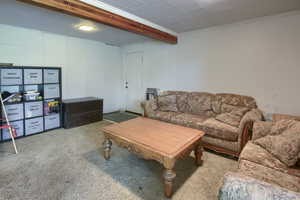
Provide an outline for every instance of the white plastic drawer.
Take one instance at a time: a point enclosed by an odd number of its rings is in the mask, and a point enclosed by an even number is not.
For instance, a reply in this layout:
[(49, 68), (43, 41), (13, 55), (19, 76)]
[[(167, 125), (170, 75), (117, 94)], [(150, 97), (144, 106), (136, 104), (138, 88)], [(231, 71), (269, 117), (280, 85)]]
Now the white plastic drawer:
[(53, 114), (55, 115), (45, 116), (45, 130), (47, 130), (59, 127), (60, 125), (60, 115), (58, 114)]
[(1, 85), (19, 85), (23, 84), (23, 78), (22, 69), (1, 69)]
[(59, 83), (59, 70), (55, 69), (44, 69), (44, 83)]
[(42, 82), (42, 69), (24, 69), (24, 84), (41, 84)]
[(25, 135), (30, 135), (36, 133), (38, 133), (44, 131), (43, 121), (43, 117), (39, 117), (37, 118), (29, 119), (25, 120)]
[[(10, 105), (6, 105), (5, 108), (9, 121), (19, 120), (24, 118), (23, 105), (24, 104), (14, 104)], [(2, 113), (3, 118), (4, 117), (4, 113)]]
[[(17, 137), (23, 136), (24, 132), (24, 127), (23, 120), (19, 120), (21, 121), (15, 121), (10, 123), (10, 124), (16, 131)], [(7, 140), (12, 138), (11, 137), (10, 134), (9, 129), (2, 129), (3, 136), (3, 140)]]
[(60, 96), (60, 89), (59, 84), (46, 84), (48, 85), (44, 85), (44, 97), (45, 99), (54, 98), (59, 98)]
[(28, 118), (40, 116), (44, 115), (43, 114), (43, 102), (41, 101), (37, 102), (29, 102), (25, 103), (25, 117)]

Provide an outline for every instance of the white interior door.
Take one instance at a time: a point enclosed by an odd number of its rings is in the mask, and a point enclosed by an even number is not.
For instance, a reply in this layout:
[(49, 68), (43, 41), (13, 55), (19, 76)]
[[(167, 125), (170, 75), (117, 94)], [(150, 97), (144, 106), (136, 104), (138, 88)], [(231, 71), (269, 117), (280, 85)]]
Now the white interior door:
[(143, 100), (145, 95), (144, 96), (145, 91), (143, 91), (142, 82), (143, 57), (143, 53), (141, 52), (137, 52), (133, 53), (128, 53), (125, 58), (125, 79), (126, 101), (126, 110), (129, 111), (142, 114), (142, 109), (140, 104), (142, 100)]

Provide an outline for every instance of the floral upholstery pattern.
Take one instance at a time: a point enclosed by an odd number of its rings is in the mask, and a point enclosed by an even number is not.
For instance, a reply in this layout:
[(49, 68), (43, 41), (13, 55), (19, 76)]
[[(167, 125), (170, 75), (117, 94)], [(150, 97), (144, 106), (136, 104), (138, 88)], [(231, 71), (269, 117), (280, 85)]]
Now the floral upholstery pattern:
[(227, 172), (224, 177), (222, 186), (219, 192), (219, 200), (296, 200), (300, 199), (300, 194), (272, 184), (259, 180), (249, 176), (246, 176), (240, 173)]
[[(239, 160), (238, 173), (230, 173), (226, 174), (223, 185), (220, 190), (220, 194), (219, 199), (225, 200), (230, 199), (234, 200), (245, 199), (300, 199), (300, 167), (295, 164), (291, 167), (288, 163), (283, 162), (280, 156), (275, 156), (273, 151), (278, 149), (281, 145), (279, 144), (286, 139), (291, 139), (293, 144), (297, 142), (295, 138), (299, 136), (300, 132), (300, 122), (284, 121), (278, 121), (274, 122), (255, 122), (253, 128), (253, 140), (246, 145), (240, 155)], [(281, 137), (277, 141), (273, 141), (274, 143), (271, 149), (264, 148), (264, 145), (258, 145), (254, 143), (265, 140), (271, 137)], [(298, 159), (299, 163), (299, 152), (297, 157), (296, 153), (292, 159)]]
[(240, 160), (239, 165), (239, 172), (243, 174), (257, 179), (263, 181), (280, 186), (289, 190), (296, 192), (300, 192), (300, 178), (296, 176), (271, 168), (245, 160)]
[(291, 131), (288, 131), (288, 132), (280, 134), (280, 135), (273, 136), (269, 135), (267, 136), (254, 141), (254, 143), (259, 145), (268, 151), (284, 163), (289, 166), (293, 166), (297, 163), (298, 159), (298, 155), (300, 151), (300, 131), (298, 135)]
[(251, 109), (256, 108), (257, 108), (256, 102), (254, 98), (249, 96), (245, 96), (234, 94), (222, 93), (218, 93), (220, 94), (215, 94), (220, 97), (221, 97), (223, 103), (235, 106), (247, 107)]
[(191, 113), (194, 114), (209, 116), (213, 116), (214, 114), (214, 112), (212, 110), (211, 104), (212, 100), (214, 97), (214, 95), (209, 93), (193, 92), (192, 92), (188, 95), (188, 99), (187, 100), (191, 110)]
[[(262, 119), (262, 112), (258, 110), (254, 98), (235, 94), (215, 94), (203, 92), (166, 91), (158, 97), (158, 101), (153, 100), (142, 103), (145, 116), (151, 118), (202, 130), (206, 133), (202, 140), (211, 145), (219, 147), (239, 153), (241, 149), (241, 138), (246, 124), (251, 121), (258, 121)], [(160, 106), (162, 102), (164, 106)]]
[(269, 135), (273, 124), (273, 122), (269, 121), (262, 121), (260, 122), (255, 122), (253, 126), (253, 131), (252, 140), (255, 140), (263, 137), (268, 135), (268, 133)]
[(300, 122), (293, 120), (286, 119), (273, 122), (258, 122), (254, 123), (253, 130), (253, 137), (252, 139), (255, 144), (259, 145), (285, 164), (289, 166), (293, 166), (299, 161), (300, 147)]
[(248, 142), (248, 143), (244, 148), (239, 158), (241, 160), (246, 160), (262, 165), (279, 170), (284, 171), (282, 172), (287, 172), (288, 168), (288, 166), (275, 157), (270, 153), (261, 147), (257, 145), (252, 142)]
[(237, 141), (238, 139), (238, 128), (234, 127), (224, 123), (222, 123), (212, 118), (210, 118), (203, 122), (204, 131), (205, 131), (207, 135), (217, 138), (230, 141)]
[(177, 106), (177, 99), (176, 95), (163, 95), (165, 96), (160, 96), (157, 98), (157, 102), (159, 110), (162, 111), (169, 111), (176, 112), (178, 111)]
[(203, 129), (203, 122), (208, 119), (206, 118), (208, 117), (196, 115), (185, 113), (181, 113), (177, 115), (170, 119), (170, 122), (176, 124), (182, 125), (187, 127), (199, 129)]

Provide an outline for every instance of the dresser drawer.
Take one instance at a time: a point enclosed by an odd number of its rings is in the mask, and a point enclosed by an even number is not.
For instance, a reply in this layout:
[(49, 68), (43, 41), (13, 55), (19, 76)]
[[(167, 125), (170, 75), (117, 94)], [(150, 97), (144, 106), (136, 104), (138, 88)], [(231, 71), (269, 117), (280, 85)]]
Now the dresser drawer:
[[(17, 137), (23, 136), (24, 134), (24, 127), (23, 120), (19, 120), (21, 121), (15, 121), (10, 123), (10, 124), (16, 131)], [(7, 140), (12, 138), (11, 137), (10, 134), (9, 129), (2, 129), (3, 139), (3, 140)]]
[(36, 133), (38, 133), (44, 131), (43, 121), (43, 117), (39, 117), (37, 118), (29, 119), (25, 120), (25, 135), (30, 135)]
[(37, 102), (29, 102), (25, 103), (25, 118), (29, 118), (33, 117), (42, 116), (43, 114), (43, 102), (41, 101)]
[(52, 114), (54, 115), (46, 116), (45, 117), (45, 130), (47, 130), (60, 127), (60, 115), (58, 114)]
[[(19, 120), (24, 118), (23, 105), (24, 104), (14, 104), (12, 105), (6, 105), (5, 108), (8, 118), (9, 121)], [(2, 115), (4, 118), (4, 113)]]
[(42, 69), (24, 69), (24, 84), (42, 84)]
[(44, 85), (44, 98), (46, 99), (55, 98), (59, 98), (60, 96), (60, 89), (59, 84), (47, 84), (49, 85)]
[(23, 73), (22, 69), (1, 69), (1, 85), (22, 85), (23, 83)]
[(44, 83), (59, 83), (59, 70), (55, 69), (44, 69)]

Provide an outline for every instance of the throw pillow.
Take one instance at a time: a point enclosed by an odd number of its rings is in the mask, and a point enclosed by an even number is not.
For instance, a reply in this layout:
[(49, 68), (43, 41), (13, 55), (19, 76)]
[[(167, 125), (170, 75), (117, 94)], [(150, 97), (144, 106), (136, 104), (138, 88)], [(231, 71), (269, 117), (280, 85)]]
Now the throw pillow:
[(158, 99), (158, 106), (160, 111), (166, 111), (177, 112), (178, 110), (177, 106), (176, 95), (167, 95), (163, 96), (159, 96)]
[(298, 156), (300, 152), (300, 132), (295, 129), (288, 129), (283, 133), (279, 135), (269, 135), (267, 136), (254, 141), (254, 143), (260, 146), (265, 149), (278, 159), (284, 163), (288, 166), (293, 166), (297, 163), (298, 159)]
[(239, 127), (240, 123), (240, 122), (242, 118), (245, 114), (245, 113), (249, 111), (249, 108), (245, 108), (241, 107), (240, 108), (236, 108), (231, 111), (232, 112), (220, 114), (216, 117), (216, 120), (220, 121), (227, 124), (235, 127)]
[(233, 114), (231, 113), (222, 113), (224, 114), (220, 114), (216, 116), (216, 120), (217, 120), (226, 124), (236, 127), (238, 127), (240, 123), (241, 117)]
[(280, 120), (273, 124), (273, 125), (270, 132), (271, 135), (278, 135), (285, 131), (285, 130), (289, 129), (297, 124), (298, 122), (294, 120), (286, 119), (282, 119), (284, 120)]

